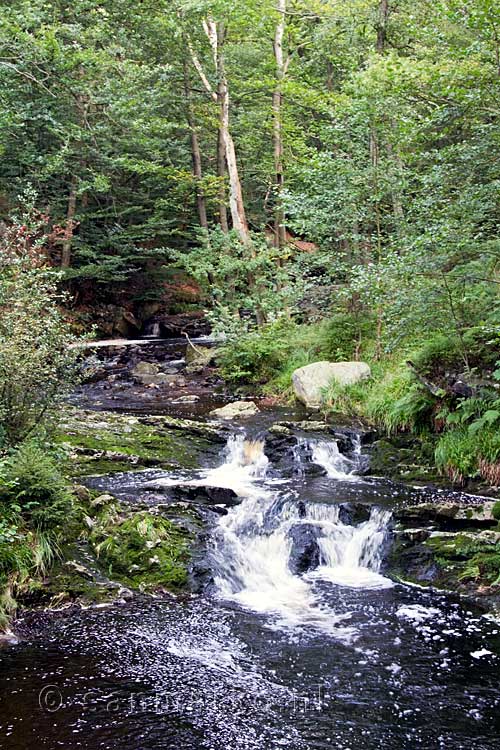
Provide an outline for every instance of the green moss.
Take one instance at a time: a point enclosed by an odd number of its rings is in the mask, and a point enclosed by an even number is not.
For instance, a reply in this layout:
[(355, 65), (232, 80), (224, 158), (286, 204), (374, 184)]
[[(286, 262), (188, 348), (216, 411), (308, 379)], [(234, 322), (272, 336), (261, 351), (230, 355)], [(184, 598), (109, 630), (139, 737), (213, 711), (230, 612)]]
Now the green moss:
[(187, 564), (189, 560), (189, 544), (191, 537), (189, 533), (169, 520), (145, 511), (140, 512), (128, 517), (120, 517), (120, 506), (114, 506), (107, 509), (101, 514), (95, 527), (91, 532), (90, 539), (98, 559), (105, 565), (108, 575), (133, 588), (144, 590), (150, 590), (160, 586), (169, 589), (179, 589), (187, 584)]
[(444, 575), (449, 585), (454, 579), (457, 583), (472, 581), (479, 585), (498, 585), (500, 574), (500, 543), (489, 543), (479, 538), (474, 538), (474, 532), (464, 534), (457, 534), (450, 536), (437, 536), (431, 537), (424, 543), (427, 547), (431, 548), (439, 565), (442, 567)]
[(190, 422), (168, 417), (144, 419), (127, 415), (106, 413), (69, 413), (61, 425), (55, 440), (70, 452), (72, 465), (71, 472), (74, 476), (125, 471), (159, 465), (169, 468), (191, 468), (197, 465), (199, 453), (209, 448), (214, 436), (213, 429), (200, 423)]
[(499, 521), (500, 521), (500, 500), (496, 502), (495, 502), (492, 508), (492, 514), (495, 519)]

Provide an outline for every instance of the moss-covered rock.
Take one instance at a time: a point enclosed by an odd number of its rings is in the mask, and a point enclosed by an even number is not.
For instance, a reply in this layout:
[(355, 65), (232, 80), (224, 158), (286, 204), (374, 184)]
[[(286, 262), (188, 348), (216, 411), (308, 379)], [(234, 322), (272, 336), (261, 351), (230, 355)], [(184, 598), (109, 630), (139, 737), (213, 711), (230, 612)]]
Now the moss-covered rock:
[(377, 476), (383, 476), (407, 482), (411, 481), (424, 482), (432, 481), (434, 483), (442, 481), (434, 465), (432, 444), (409, 436), (401, 436), (396, 438), (383, 438), (374, 442), (370, 449), (370, 465), (369, 474)]
[(71, 460), (71, 471), (74, 476), (107, 473), (157, 466), (168, 468), (189, 468), (197, 465), (199, 455), (210, 450), (213, 443), (222, 441), (221, 431), (206, 423), (165, 416), (151, 416), (145, 417), (116, 413), (69, 410), (61, 421), (56, 441), (68, 450)]
[(193, 537), (187, 529), (160, 515), (145, 511), (125, 515), (119, 505), (115, 504), (99, 514), (90, 533), (89, 539), (97, 558), (109, 576), (135, 589), (150, 591), (160, 587), (169, 590), (179, 590), (186, 586), (188, 579), (188, 565), (190, 558), (190, 543)]
[(461, 532), (439, 531), (431, 531), (424, 529), (411, 529), (399, 530), (387, 562), (387, 572), (397, 579), (436, 587), (454, 592), (474, 601), (486, 609), (500, 609), (500, 532), (491, 530), (479, 530), (472, 527)]

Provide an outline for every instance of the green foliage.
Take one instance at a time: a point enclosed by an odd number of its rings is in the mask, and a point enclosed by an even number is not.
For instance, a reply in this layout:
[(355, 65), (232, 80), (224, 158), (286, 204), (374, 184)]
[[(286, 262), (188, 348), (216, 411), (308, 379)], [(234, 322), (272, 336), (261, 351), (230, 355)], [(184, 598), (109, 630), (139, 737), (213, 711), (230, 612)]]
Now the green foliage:
[(50, 453), (46, 446), (42, 446), (34, 442), (24, 442), (3, 461), (0, 482), (0, 497), (5, 505), (15, 508), (29, 523), (32, 528), (42, 531), (54, 529), (68, 522), (72, 512), (72, 498), (65, 479), (60, 472), (60, 458)]
[(198, 281), (213, 306), (209, 316), (217, 329), (227, 334), (235, 333), (252, 327), (255, 321), (270, 321), (283, 314), (285, 310), (290, 314), (295, 308), (307, 285), (292, 259), (288, 258), (289, 252), (288, 248), (279, 251), (270, 244), (262, 234), (252, 233), (250, 245), (244, 245), (235, 232), (225, 233), (218, 228), (200, 233), (198, 243), (188, 252), (174, 253), (173, 257), (188, 273)]
[(117, 517), (117, 508), (111, 508), (99, 520), (91, 535), (90, 539), (99, 558), (107, 565), (109, 574), (119, 578), (128, 584), (149, 589), (160, 586), (174, 589), (183, 587), (187, 583), (188, 536), (177, 526), (167, 519), (145, 512), (135, 513), (132, 517), (124, 518)]
[(345, 361), (361, 358), (375, 337), (376, 320), (365, 310), (338, 313), (328, 318), (324, 330), (325, 341), (324, 346), (324, 353), (329, 361)]
[(236, 382), (243, 381), (255, 383), (266, 383), (271, 381), (270, 388), (286, 388), (290, 386), (292, 371), (298, 367), (308, 363), (323, 344), (321, 332), (303, 328), (284, 318), (283, 318), (274, 323), (230, 338), (220, 350), (220, 362), (221, 372), (227, 380)]
[(435, 459), (437, 467), (445, 472), (454, 482), (462, 483), (466, 477), (472, 477), (477, 475), (478, 467), (476, 445), (474, 440), (467, 431), (461, 430), (452, 430), (447, 432), (440, 438), (435, 450)]
[(367, 399), (366, 406), (366, 415), (382, 428), (390, 435), (402, 431), (410, 431), (418, 433), (429, 429), (431, 416), (435, 401), (430, 395), (416, 380), (408, 368), (400, 368), (394, 371), (390, 370), (383, 379), (371, 392)]
[[(459, 347), (459, 342), (456, 337), (445, 334), (438, 333), (423, 341), (421, 346), (409, 356), (419, 374), (431, 377), (436, 374), (436, 371), (442, 371), (457, 363), (460, 358)], [(463, 368), (463, 361), (461, 364)]]

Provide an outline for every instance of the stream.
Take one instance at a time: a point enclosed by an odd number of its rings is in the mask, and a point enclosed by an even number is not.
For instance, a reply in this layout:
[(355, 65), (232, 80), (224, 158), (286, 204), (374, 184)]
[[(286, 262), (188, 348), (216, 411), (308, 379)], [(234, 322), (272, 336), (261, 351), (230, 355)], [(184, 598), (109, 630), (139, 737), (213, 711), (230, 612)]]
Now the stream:
[[(126, 604), (77, 610), (69, 616), (49, 616), (31, 639), (3, 647), (0, 653), (2, 692), (0, 707), (0, 747), (6, 750), (26, 750), (30, 747), (147, 750), (166, 748), (185, 750), (261, 750), (334, 748), (338, 750), (492, 750), (500, 748), (500, 626), (494, 620), (446, 593), (393, 582), (384, 573), (384, 559), (391, 537), (391, 507), (395, 493), (420, 494), (426, 490), (396, 487), (383, 479), (366, 478), (357, 474), (365, 458), (357, 441), (343, 454), (333, 437), (304, 438), (295, 453), (293, 471), (284, 471), (266, 455), (258, 420), (246, 428), (236, 426), (219, 455), (191, 472), (167, 472), (157, 469), (98, 477), (92, 485), (128, 500), (182, 483), (232, 488), (241, 501), (218, 518), (207, 544), (207, 559), (213, 580), (203, 593), (170, 599), (138, 596)], [(349, 517), (342, 503), (355, 501), (367, 507), (362, 519)]]

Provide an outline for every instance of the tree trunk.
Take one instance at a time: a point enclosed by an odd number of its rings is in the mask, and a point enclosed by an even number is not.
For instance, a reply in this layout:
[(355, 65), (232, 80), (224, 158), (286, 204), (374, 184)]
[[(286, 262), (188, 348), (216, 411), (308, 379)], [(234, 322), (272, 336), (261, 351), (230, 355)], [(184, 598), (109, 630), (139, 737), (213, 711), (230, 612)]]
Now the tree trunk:
[(389, 0), (380, 0), (378, 10), (378, 17), (376, 29), (377, 35), (376, 49), (379, 54), (383, 54), (385, 50), (387, 37), (387, 26), (389, 11)]
[(213, 89), (204, 72), (201, 64), (190, 45), (190, 51), (194, 66), (199, 74), (203, 84), (213, 100), (219, 103), (220, 109), (220, 121), (219, 126), (221, 143), (223, 144), (229, 180), (229, 201), (232, 223), (234, 228), (243, 244), (251, 245), (250, 237), (243, 200), (234, 144), (230, 133), (229, 120), (229, 94), (223, 50), (225, 34), (225, 28), (222, 22), (215, 23), (211, 18), (203, 22), (203, 27), (212, 49), (216, 76), (218, 81), (217, 94)]
[(220, 120), (221, 139), (225, 147), (225, 153), (229, 182), (229, 201), (232, 224), (240, 239), (245, 244), (250, 244), (250, 237), (243, 200), (242, 191), (233, 139), (230, 133), (229, 106), (230, 102), (223, 49), (225, 34), (224, 24), (220, 22), (216, 24), (210, 20), (206, 25), (208, 37), (212, 46), (217, 77), (219, 82), (218, 97), (221, 109)]
[(279, 19), (276, 26), (274, 44), (276, 71), (276, 84), (273, 94), (272, 102), (273, 122), (273, 148), (274, 156), (276, 203), (274, 226), (274, 243), (278, 249), (283, 247), (286, 243), (286, 235), (285, 218), (282, 201), (282, 195), (284, 184), (283, 153), (282, 124), (282, 84), (285, 73), (285, 67), (283, 55), (283, 39), (285, 30), (286, 14), (286, 0), (278, 0)]
[(208, 224), (205, 197), (200, 183), (202, 179), (202, 168), (201, 155), (196, 127), (194, 110), (191, 98), (191, 92), (187, 60), (185, 59), (183, 64), (184, 80), (184, 90), (186, 106), (186, 114), (190, 132), (193, 171), (193, 175), (195, 180), (196, 196), (198, 216), (200, 225), (203, 229), (208, 230)]

